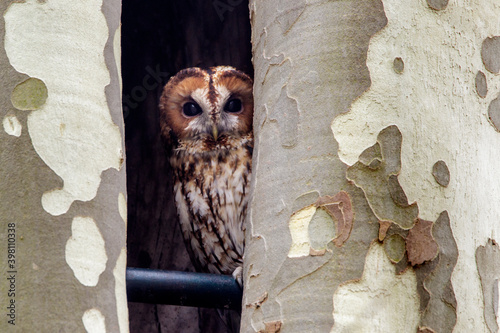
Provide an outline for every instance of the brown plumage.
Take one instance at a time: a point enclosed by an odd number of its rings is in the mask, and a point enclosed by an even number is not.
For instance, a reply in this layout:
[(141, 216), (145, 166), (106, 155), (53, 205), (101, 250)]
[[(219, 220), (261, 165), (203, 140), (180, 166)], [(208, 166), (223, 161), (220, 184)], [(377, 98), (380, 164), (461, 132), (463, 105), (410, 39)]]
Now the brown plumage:
[(230, 67), (219, 66), (205, 70), (198, 68), (191, 68), (183, 70), (169, 80), (163, 91), (160, 101), (160, 121), (162, 135), (171, 149), (170, 162), (174, 171), (174, 191), (177, 210), (183, 235), (194, 264), (200, 271), (222, 274), (233, 274), (241, 282), (241, 270), (244, 247), (244, 224), (249, 198), (248, 194), (250, 182), (253, 141), (252, 127), (253, 111), (252, 81), (247, 75)]

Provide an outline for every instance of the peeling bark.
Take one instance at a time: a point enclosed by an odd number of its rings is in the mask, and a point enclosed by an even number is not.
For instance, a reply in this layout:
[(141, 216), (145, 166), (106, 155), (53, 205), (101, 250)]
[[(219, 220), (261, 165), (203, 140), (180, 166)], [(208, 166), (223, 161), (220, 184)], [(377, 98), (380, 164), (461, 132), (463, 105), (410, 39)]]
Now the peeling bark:
[(2, 307), (7, 313), (0, 322), (0, 332), (36, 332), (128, 332), (128, 316), (125, 285), (126, 251), (126, 178), (124, 160), (124, 130), (120, 97), (119, 32), (121, 3), (117, 1), (64, 2), (65, 1), (5, 1), (1, 3), (0, 30), (0, 71), (2, 75), (0, 94), (0, 117), (4, 126), (0, 130), (0, 239), (6, 246), (0, 260), (3, 264), (0, 284)]
[[(496, 260), (478, 249), (474, 263), (477, 244), (499, 232), (500, 208), (494, 198), (500, 187), (500, 181), (490, 175), (500, 173), (498, 158), (500, 111), (498, 64), (500, 26), (495, 25), (500, 8), (494, 1), (437, 1), (384, 0), (380, 2), (349, 1), (305, 3), (301, 1), (273, 3), (255, 0), (250, 3), (255, 71), (255, 138), (253, 203), (248, 221), (244, 303), (250, 305), (264, 293), (269, 297), (258, 307), (247, 306), (243, 313), (242, 332), (265, 331), (265, 323), (279, 321), (283, 332), (385, 332), (392, 331), (451, 332), (495, 330), (498, 279), (483, 262)], [(343, 233), (346, 219), (335, 213), (340, 203), (328, 212), (319, 203), (342, 191), (350, 198), (353, 224), (349, 234)], [(334, 140), (324, 124), (331, 123)], [(327, 241), (339, 236), (340, 244)], [(479, 275), (472, 268), (478, 265)]]

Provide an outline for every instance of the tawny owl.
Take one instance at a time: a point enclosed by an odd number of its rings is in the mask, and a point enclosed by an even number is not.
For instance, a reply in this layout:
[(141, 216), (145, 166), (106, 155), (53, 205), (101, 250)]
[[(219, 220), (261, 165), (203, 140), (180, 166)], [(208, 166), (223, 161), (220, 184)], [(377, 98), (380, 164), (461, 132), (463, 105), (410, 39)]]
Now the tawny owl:
[(241, 271), (244, 246), (244, 222), (248, 206), (253, 144), (252, 122), (253, 110), (252, 80), (245, 74), (231, 67), (220, 66), (207, 69), (191, 68), (183, 70), (169, 80), (163, 91), (160, 101), (160, 122), (162, 135), (167, 141), (167, 145), (172, 147), (170, 161), (174, 174), (174, 191), (177, 210), (184, 239), (195, 265), (202, 271), (219, 274), (233, 274), (241, 285)]

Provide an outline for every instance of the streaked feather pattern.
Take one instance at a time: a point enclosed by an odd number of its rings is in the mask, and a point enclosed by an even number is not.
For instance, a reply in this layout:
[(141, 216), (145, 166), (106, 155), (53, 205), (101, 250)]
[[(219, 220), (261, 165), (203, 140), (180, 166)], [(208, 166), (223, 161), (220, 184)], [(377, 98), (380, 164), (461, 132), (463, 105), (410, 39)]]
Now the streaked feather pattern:
[[(171, 149), (170, 161), (174, 171), (175, 183), (174, 188), (175, 200), (183, 235), (193, 260), (198, 269), (205, 272), (224, 274), (232, 274), (241, 270), (244, 247), (244, 222), (248, 205), (253, 143), (252, 125), (253, 111), (252, 82), (248, 76), (230, 67), (215, 67), (206, 70), (192, 68), (181, 71), (168, 82), (164, 89), (160, 102), (162, 135)], [(191, 110), (199, 110), (194, 107), (199, 106), (200, 113), (194, 116), (186, 115), (183, 109), (186, 103), (195, 103)], [(241, 102), (241, 110), (237, 109)]]

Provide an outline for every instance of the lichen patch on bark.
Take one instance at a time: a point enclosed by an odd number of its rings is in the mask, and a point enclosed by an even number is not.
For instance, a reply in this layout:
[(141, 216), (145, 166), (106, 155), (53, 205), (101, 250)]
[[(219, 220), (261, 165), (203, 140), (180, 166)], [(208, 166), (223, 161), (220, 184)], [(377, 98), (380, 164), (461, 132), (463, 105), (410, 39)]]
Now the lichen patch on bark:
[(44, 82), (36, 78), (30, 78), (22, 82), (17, 85), (12, 92), (11, 96), (11, 100), (14, 107), (20, 110), (35, 110), (39, 108), (45, 104), (48, 94), (47, 88)]

